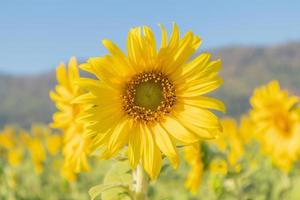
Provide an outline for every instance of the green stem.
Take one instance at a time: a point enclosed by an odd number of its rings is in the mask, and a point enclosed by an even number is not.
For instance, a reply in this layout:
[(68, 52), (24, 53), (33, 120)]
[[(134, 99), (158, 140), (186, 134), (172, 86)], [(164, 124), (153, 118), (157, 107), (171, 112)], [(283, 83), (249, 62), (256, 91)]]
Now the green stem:
[(133, 172), (133, 176), (135, 184), (134, 190), (135, 190), (134, 196), (134, 200), (146, 200), (147, 198), (148, 179), (148, 178), (144, 171), (142, 166), (139, 164), (135, 170)]

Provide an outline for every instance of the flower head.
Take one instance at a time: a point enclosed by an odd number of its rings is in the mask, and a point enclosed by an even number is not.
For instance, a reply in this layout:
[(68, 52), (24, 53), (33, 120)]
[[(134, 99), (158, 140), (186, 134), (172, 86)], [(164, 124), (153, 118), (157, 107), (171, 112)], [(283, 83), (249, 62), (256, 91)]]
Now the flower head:
[(15, 133), (12, 127), (6, 126), (0, 133), (0, 148), (2, 148), (8, 150), (14, 148), (15, 144)]
[[(60, 129), (63, 133), (63, 153), (65, 160), (65, 165), (64, 169), (71, 169), (75, 172), (85, 171), (89, 169), (89, 166), (87, 161), (87, 157), (90, 148), (88, 139), (83, 136), (84, 129), (84, 125), (75, 121), (76, 118), (85, 107), (77, 104), (72, 104), (72, 101), (77, 97), (83, 93), (80, 89), (75, 83), (79, 78), (80, 76), (78, 69), (77, 62), (75, 58), (71, 58), (67, 68), (63, 63), (57, 67), (56, 73), (58, 84), (55, 88), (55, 91), (51, 91), (50, 94), (51, 99), (56, 103), (56, 107), (60, 110), (53, 115), (53, 122), (51, 125), (52, 127)], [(55, 144), (51, 145), (57, 145), (59, 141), (55, 139)]]
[(236, 120), (229, 118), (227, 118), (222, 120), (222, 124), (223, 130), (222, 136), (211, 142), (216, 145), (220, 151), (224, 153), (227, 159), (228, 163), (229, 166), (226, 168), (230, 168), (234, 170), (239, 169), (240, 169), (240, 167), (239, 163), (244, 154), (244, 146), (242, 136), (240, 133), (240, 129), (237, 124)]
[(252, 107), (251, 116), (254, 126), (255, 124), (254, 130), (257, 137), (260, 142), (264, 152), (272, 157), (274, 163), (285, 170), (289, 170), (292, 164), (298, 157), (300, 149), (300, 124), (298, 104), (299, 104), (299, 99), (294, 96), (290, 96), (287, 91), (281, 90), (278, 81), (271, 81), (270, 83), (255, 90), (250, 100)]
[(179, 143), (188, 145), (197, 142), (201, 139), (214, 139), (222, 129), (218, 119), (209, 109), (225, 111), (224, 105), (220, 101), (203, 95), (218, 88), (222, 82), (218, 75), (221, 65), (221, 60), (210, 61), (210, 53), (202, 53), (191, 60), (192, 55), (196, 52), (201, 42), (200, 38), (190, 32), (186, 33), (181, 39), (178, 28), (175, 23), (169, 41), (165, 30), (161, 25), (162, 37), (160, 48), (158, 50), (152, 30), (146, 26), (130, 29), (127, 40), (127, 55), (112, 42), (108, 40), (103, 40), (104, 45), (111, 54), (100, 57), (90, 58), (81, 68), (96, 76), (98, 80), (87, 78), (82, 79), (78, 82), (81, 87), (90, 92), (81, 96), (74, 101), (83, 105), (92, 104), (93, 106), (81, 113), (78, 120), (87, 125), (86, 135), (91, 138), (94, 149), (104, 147), (102, 158), (109, 158), (116, 155), (124, 146), (128, 146), (129, 161), (133, 169), (140, 162), (153, 180), (158, 176), (161, 166), (162, 153), (166, 155), (175, 167), (179, 164), (179, 159), (175, 144)]
[(13, 149), (9, 150), (7, 158), (9, 163), (12, 167), (16, 167), (20, 165), (22, 161), (23, 157), (23, 153), (22, 149), (18, 148)]
[(44, 145), (43, 147), (42, 141), (38, 138), (34, 137), (30, 137), (30, 138), (28, 141), (28, 147), (31, 157), (34, 167), (35, 172), (38, 174), (39, 174), (43, 171), (44, 165), (44, 163), (46, 159), (46, 155)]

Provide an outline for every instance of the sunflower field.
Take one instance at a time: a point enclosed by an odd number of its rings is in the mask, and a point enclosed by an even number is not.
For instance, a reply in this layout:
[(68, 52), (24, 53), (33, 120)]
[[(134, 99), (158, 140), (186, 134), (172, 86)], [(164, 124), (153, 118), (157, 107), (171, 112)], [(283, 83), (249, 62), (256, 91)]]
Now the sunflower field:
[(57, 109), (50, 124), (33, 124), (29, 130), (15, 125), (7, 125), (0, 132), (0, 200), (16, 200), (65, 199), (76, 200), (95, 199), (110, 200), (195, 200), (199, 199), (234, 200), (295, 200), (300, 199), (300, 98), (281, 87), (279, 81), (271, 80), (253, 91), (249, 100), (251, 109), (239, 118), (233, 118), (226, 115), (226, 106), (221, 98), (215, 98), (211, 93), (223, 85), (223, 81), (220, 73), (223, 58), (213, 59), (210, 53), (197, 54), (202, 40), (191, 31), (185, 33), (181, 37), (179, 27), (174, 22), (171, 34), (160, 24), (161, 39), (157, 40), (152, 30), (146, 26), (133, 28), (129, 30), (126, 42), (126, 51), (121, 50), (112, 40), (102, 40), (103, 45), (107, 50), (108, 54), (89, 58), (84, 62), (79, 64), (74, 56), (67, 64), (61, 63), (56, 69), (56, 85), (49, 93), (49, 97)]

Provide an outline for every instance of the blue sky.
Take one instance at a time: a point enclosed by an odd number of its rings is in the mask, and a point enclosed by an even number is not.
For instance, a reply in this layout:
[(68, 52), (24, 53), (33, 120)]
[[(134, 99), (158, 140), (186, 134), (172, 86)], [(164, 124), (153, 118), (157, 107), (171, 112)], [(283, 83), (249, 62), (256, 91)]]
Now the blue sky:
[(58, 63), (68, 60), (71, 55), (80, 58), (85, 58), (92, 56), (102, 55), (106, 52), (100, 43), (103, 38), (111, 39), (124, 48), (127, 31), (131, 27), (142, 25), (148, 25), (153, 28), (158, 38), (160, 37), (158, 23), (163, 23), (170, 31), (172, 22), (176, 22), (183, 32), (191, 29), (203, 39), (203, 49), (232, 45), (269, 45), (294, 40), (300, 40), (300, 1), (254, 1), (199, 1), (153, 0), (149, 1), (111, 0), (72, 1), (66, 0), (36, 0), (18, 1), (0, 0), (0, 71), (15, 74), (25, 74), (38, 73), (55, 68)]

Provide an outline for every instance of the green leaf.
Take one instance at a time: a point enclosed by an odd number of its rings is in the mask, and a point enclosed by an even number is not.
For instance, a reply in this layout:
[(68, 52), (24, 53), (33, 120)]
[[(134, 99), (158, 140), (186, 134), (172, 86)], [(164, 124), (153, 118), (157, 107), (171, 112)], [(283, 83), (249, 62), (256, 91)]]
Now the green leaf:
[(107, 173), (105, 176), (104, 181), (105, 184), (117, 182), (125, 183), (129, 185), (131, 185), (132, 182), (131, 169), (129, 165), (128, 161), (117, 161)]
[(103, 200), (131, 200), (131, 194), (132, 184), (133, 180), (131, 174), (131, 169), (129, 165), (128, 160), (126, 161), (119, 161), (115, 163), (112, 167), (107, 173), (104, 179), (104, 184), (108, 184), (121, 183), (127, 186), (128, 187), (116, 187), (105, 191), (101, 193), (101, 196)]
[(115, 188), (124, 188), (122, 187), (126, 188), (128, 186), (121, 183), (113, 183), (111, 184), (105, 184), (97, 185), (93, 187), (89, 190), (89, 194), (91, 198), (91, 200), (93, 200), (102, 193), (108, 190)]

